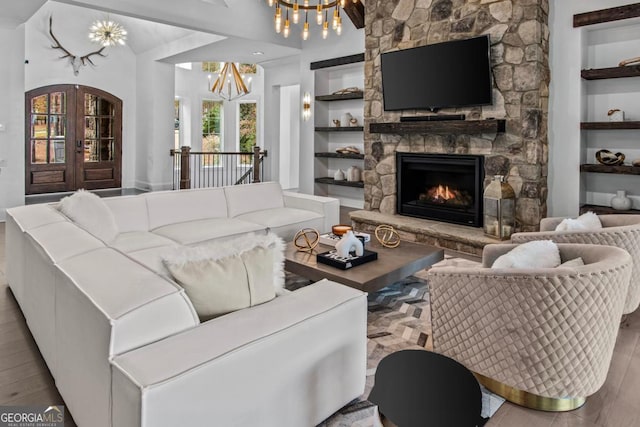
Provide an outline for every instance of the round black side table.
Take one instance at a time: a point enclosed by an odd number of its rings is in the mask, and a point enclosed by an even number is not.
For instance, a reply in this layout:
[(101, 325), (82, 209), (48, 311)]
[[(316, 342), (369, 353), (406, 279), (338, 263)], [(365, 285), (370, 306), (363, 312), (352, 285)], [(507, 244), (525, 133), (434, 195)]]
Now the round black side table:
[(381, 413), (389, 420), (399, 427), (469, 427), (482, 426), (486, 421), (481, 416), (482, 396), (479, 384), (471, 372), (461, 364), (445, 356), (424, 350), (403, 350), (388, 355), (380, 361), (375, 376), (375, 383), (368, 400), (378, 406)]

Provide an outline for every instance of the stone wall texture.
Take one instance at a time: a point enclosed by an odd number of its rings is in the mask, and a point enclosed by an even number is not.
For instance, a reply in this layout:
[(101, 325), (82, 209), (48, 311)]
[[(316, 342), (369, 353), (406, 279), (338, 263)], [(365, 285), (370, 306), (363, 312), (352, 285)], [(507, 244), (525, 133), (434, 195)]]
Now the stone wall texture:
[[(548, 58), (549, 46), (548, 13), (548, 0), (366, 0), (365, 105), (365, 209), (394, 215), (396, 208), (395, 152), (455, 153), (485, 155), (486, 186), (494, 174), (506, 175), (516, 194), (517, 230), (532, 231), (537, 229), (541, 218), (546, 216), (548, 153), (547, 131), (549, 72)], [(465, 113), (468, 119), (505, 118), (507, 125), (505, 134), (464, 135), (408, 134), (403, 135), (373, 134), (368, 132), (368, 125), (373, 122), (398, 122), (401, 115), (419, 115), (428, 113), (423, 111), (384, 112), (383, 107), (380, 53), (451, 40), (470, 38), (482, 34), (490, 34), (492, 66), (494, 82), (494, 102), (493, 106), (443, 110), (442, 113)]]

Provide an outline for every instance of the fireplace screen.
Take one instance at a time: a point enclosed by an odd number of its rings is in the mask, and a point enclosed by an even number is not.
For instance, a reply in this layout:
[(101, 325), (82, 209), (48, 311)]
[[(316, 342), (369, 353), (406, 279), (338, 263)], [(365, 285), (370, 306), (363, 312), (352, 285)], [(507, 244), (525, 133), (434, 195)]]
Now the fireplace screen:
[(483, 156), (431, 154), (397, 153), (397, 170), (398, 204), (397, 209), (399, 214), (475, 226), (482, 227), (482, 189), (484, 177)]

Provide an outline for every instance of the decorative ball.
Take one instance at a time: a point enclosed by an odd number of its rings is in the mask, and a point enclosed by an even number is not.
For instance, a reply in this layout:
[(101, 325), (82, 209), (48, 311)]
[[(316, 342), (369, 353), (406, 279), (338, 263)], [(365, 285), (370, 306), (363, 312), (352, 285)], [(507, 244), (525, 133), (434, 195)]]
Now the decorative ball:
[(294, 240), (294, 244), (298, 251), (312, 251), (319, 243), (320, 235), (318, 231), (312, 228), (304, 228), (296, 233)]
[(381, 245), (388, 248), (397, 248), (400, 244), (400, 235), (392, 226), (383, 224), (378, 226), (375, 230), (375, 234), (376, 238)]

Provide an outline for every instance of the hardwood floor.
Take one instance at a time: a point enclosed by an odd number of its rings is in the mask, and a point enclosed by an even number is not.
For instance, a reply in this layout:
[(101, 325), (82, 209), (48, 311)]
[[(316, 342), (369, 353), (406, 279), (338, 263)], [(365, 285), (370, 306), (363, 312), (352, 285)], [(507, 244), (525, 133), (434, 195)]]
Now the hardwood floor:
[[(588, 399), (583, 407), (568, 413), (548, 413), (525, 409), (506, 402), (489, 421), (486, 427), (596, 427), (635, 427), (640, 425), (640, 334), (640, 310), (636, 310), (627, 320), (620, 330), (607, 380), (602, 388)], [(36, 404), (40, 405), (63, 404), (63, 401), (28, 329), (23, 316), (7, 284), (5, 276), (5, 249), (4, 245), (5, 231), (4, 223), (0, 223), (0, 405), (19, 405)], [(75, 427), (75, 423), (67, 416), (65, 427)]]

